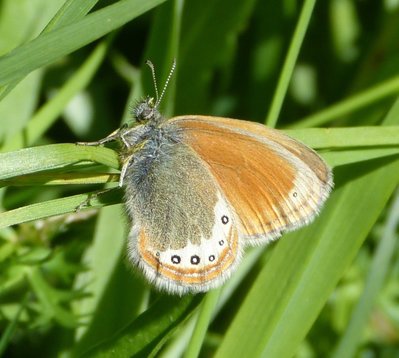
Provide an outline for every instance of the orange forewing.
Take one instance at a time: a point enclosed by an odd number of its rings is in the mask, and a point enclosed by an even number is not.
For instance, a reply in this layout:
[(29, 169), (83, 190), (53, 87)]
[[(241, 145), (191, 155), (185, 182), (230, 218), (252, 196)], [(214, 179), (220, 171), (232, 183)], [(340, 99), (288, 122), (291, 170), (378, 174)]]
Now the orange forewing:
[[(269, 240), (279, 236), (282, 231), (297, 227), (309, 221), (316, 213), (314, 200), (321, 204), (324, 200), (324, 194), (330, 190), (330, 184), (331, 176), (328, 168), (315, 152), (298, 142), (276, 131), (254, 123), (225, 118), (196, 116), (175, 117), (172, 121), (183, 129), (185, 142), (194, 150), (209, 167), (211, 172), (217, 180), (223, 192), (235, 211), (241, 223), (244, 234), (250, 238), (257, 238)], [(319, 180), (315, 188), (309, 188), (309, 198), (305, 197), (298, 203), (293, 204), (289, 197), (295, 188), (295, 181), (299, 168), (277, 151), (276, 147), (281, 147), (298, 158), (313, 171)], [(263, 138), (272, 145), (264, 144)], [(312, 205), (307, 202), (312, 199)]]

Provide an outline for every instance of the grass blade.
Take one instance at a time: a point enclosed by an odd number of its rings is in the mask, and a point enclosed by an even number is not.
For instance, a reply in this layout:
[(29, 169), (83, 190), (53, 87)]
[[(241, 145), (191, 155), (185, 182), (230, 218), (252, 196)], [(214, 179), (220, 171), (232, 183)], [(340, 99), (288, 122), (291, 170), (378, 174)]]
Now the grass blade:
[(73, 24), (65, 26), (42, 35), (28, 43), (19, 47), (8, 54), (0, 58), (0, 84), (1, 86), (25, 76), (36, 69), (49, 64), (58, 59), (107, 34), (156, 6), (166, 0), (123, 0), (90, 14)]

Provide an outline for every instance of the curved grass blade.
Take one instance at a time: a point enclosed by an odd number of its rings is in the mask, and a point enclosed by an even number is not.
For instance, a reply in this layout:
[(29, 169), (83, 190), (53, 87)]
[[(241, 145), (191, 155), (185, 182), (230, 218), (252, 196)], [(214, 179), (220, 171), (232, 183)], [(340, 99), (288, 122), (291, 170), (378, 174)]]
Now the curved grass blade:
[(47, 33), (41, 35), (32, 41), (17, 48), (8, 54), (0, 58), (0, 85), (2, 86), (19, 79), (25, 76), (35, 69), (49, 64), (62, 57), (105, 35), (130, 21), (156, 6), (166, 0), (127, 0), (120, 1), (88, 15), (84, 18), (70, 25), (64, 26)]
[(190, 316), (202, 300), (203, 295), (197, 295), (195, 296), (185, 296), (181, 298), (174, 296), (163, 296), (148, 309), (124, 329), (108, 341), (100, 344), (82, 355), (84, 357), (109, 357), (110, 355), (122, 357), (154, 357), (164, 342), (173, 332), (176, 328)]
[(72, 144), (55, 144), (43, 146), (33, 147), (11, 152), (0, 153), (0, 161), (2, 164), (0, 170), (0, 180), (47, 170), (51, 170), (64, 167), (71, 166), (86, 161), (94, 162), (118, 169), (119, 163), (116, 152), (108, 148), (87, 146)]

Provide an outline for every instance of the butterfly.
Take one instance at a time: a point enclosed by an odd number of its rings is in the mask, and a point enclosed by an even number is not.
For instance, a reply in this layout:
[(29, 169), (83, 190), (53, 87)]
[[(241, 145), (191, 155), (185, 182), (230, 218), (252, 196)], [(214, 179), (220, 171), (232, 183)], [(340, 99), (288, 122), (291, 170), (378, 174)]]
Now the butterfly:
[(320, 211), (333, 186), (332, 172), (320, 156), (307, 146), (277, 130), (252, 122), (227, 118), (197, 115), (185, 115), (167, 119), (161, 115), (158, 106), (175, 67), (174, 63), (160, 98), (156, 86), (154, 66), (148, 61), (152, 71), (157, 99), (146, 97), (133, 108), (134, 125), (123, 127), (100, 141), (89, 143), (97, 145), (116, 140), (121, 143), (120, 158), (122, 167), (119, 184), (125, 190), (125, 204), (130, 223), (128, 238), (128, 258), (155, 287), (170, 293), (181, 294), (205, 292), (224, 283), (240, 262), (245, 247), (269, 243), (285, 233), (310, 223)]

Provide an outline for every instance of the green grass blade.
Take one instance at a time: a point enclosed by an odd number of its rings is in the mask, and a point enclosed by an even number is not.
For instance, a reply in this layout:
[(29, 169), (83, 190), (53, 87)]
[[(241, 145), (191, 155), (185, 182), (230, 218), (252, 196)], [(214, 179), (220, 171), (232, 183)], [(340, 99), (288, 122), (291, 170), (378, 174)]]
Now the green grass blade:
[(12, 338), (17, 331), (18, 323), (20, 317), (24, 309), (25, 310), (26, 309), (26, 305), (28, 301), (28, 296), (25, 296), (25, 297), (22, 302), (20, 307), (15, 315), (13, 319), (4, 330), (0, 339), (0, 356), (4, 356), (3, 355)]
[(0, 161), (2, 165), (0, 169), (0, 180), (47, 170), (51, 170), (72, 165), (86, 161), (95, 162), (118, 169), (119, 163), (116, 152), (108, 148), (78, 145), (74, 144), (55, 144), (51, 145), (41, 146), (23, 149), (12, 152), (0, 153)]
[(118, 357), (154, 357), (164, 340), (189, 316), (202, 300), (202, 294), (195, 296), (186, 296), (181, 298), (174, 296), (164, 296), (157, 301), (146, 311), (124, 329), (113, 337), (107, 342), (101, 344), (84, 354), (83, 357), (108, 357), (111, 355)]
[[(273, 357), (292, 356), (297, 352), (298, 348), (345, 269), (354, 257), (369, 231), (374, 224), (399, 182), (399, 157), (390, 158), (336, 169), (335, 174), (337, 186), (319, 217), (314, 224), (295, 233), (291, 233), (279, 241), (273, 251), (270, 259), (263, 268), (230, 327), (215, 357), (228, 357), (234, 355), (240, 355)], [(397, 105), (386, 117), (385, 125), (397, 124)], [(262, 304), (267, 300), (267, 305)]]
[[(180, 114), (202, 112), (207, 106), (207, 100), (212, 88), (212, 73), (217, 68), (228, 68), (231, 64), (227, 63), (230, 54), (235, 47), (243, 27), (247, 26), (256, 1), (252, 0), (224, 0), (210, 1), (205, 3), (201, 0), (192, 0), (185, 3), (181, 21), (181, 37), (178, 58), (178, 70), (176, 80), (176, 97), (175, 112)], [(154, 54), (155, 58), (164, 58), (163, 49), (158, 44), (164, 42), (163, 33), (169, 20), (166, 16), (157, 27), (157, 33), (154, 40), (151, 44), (150, 55)]]
[[(88, 183), (108, 182), (116, 179), (116, 176), (88, 174), (86, 178), (83, 174), (41, 173), (45, 171), (58, 170), (62, 168), (73, 168), (73, 165), (86, 162), (93, 162), (102, 164), (119, 170), (119, 162), (116, 151), (99, 146), (86, 146), (70, 144), (57, 144), (30, 148), (0, 154), (2, 165), (0, 169), (0, 185), (34, 185), (41, 181), (46, 180), (48, 184), (73, 183)], [(356, 145), (362, 149), (356, 149), (327, 152), (323, 154), (329, 164), (335, 166), (347, 164), (394, 155), (399, 152), (399, 147), (392, 144), (399, 143), (399, 127), (392, 126), (383, 128), (362, 128), (312, 129), (296, 131), (290, 131), (289, 134), (316, 148), (351, 148)], [(65, 197), (65, 202), (61, 200), (57, 205), (42, 203), (17, 209), (8, 213), (4, 213), (0, 215), (3, 219), (3, 226), (73, 211), (80, 204)], [(80, 196), (80, 202), (86, 200)], [(367, 146), (371, 148), (366, 150)]]
[(397, 95), (399, 92), (399, 76), (396, 76), (360, 93), (354, 95), (323, 110), (294, 123), (289, 127), (300, 128), (315, 127), (324, 125), (336, 119), (338, 119), (359, 109), (363, 109), (367, 106), (389, 96)]
[(0, 58), (0, 85), (4, 85), (25, 76), (32, 71), (43, 66), (47, 65), (60, 58), (105, 35), (165, 1), (166, 0), (123, 0), (88, 15), (83, 19), (78, 21), (73, 24), (65, 26), (42, 35), (28, 43), (19, 47), (8, 54)]
[(375, 127), (357, 127), (335, 128), (313, 128), (289, 130), (283, 131), (287, 134), (305, 143), (315, 149), (326, 149), (324, 148), (336, 149), (360, 147), (383, 146), (394, 146), (399, 147), (399, 126), (391, 126)]
[(104, 59), (107, 51), (110, 40), (99, 44), (93, 52), (78, 70), (74, 74), (55, 96), (49, 101), (35, 114), (22, 131), (11, 137), (6, 140), (2, 147), (2, 151), (9, 151), (32, 145), (36, 142), (56, 120), (70, 100), (80, 91), (88, 85)]
[(186, 351), (183, 358), (194, 358), (198, 357), (207, 331), (219, 299), (221, 292), (220, 288), (210, 292), (206, 294), (200, 308), (197, 321), (190, 342)]
[[(58, 27), (70, 24), (79, 19), (85, 16), (90, 10), (99, 0), (67, 0), (47, 25), (43, 32), (44, 33), (48, 32)], [(21, 77), (4, 86), (0, 90), (0, 98), (5, 97), (18, 83), (23, 77), (22, 75)]]
[[(0, 12), (0, 54), (4, 54), (24, 42), (38, 35), (45, 25), (51, 18), (59, 5), (59, 0), (53, 1), (50, 3), (43, 0), (35, 0), (37, 4), (41, 3), (42, 5), (32, 6), (30, 1), (16, 2), (12, 0), (3, 0)], [(13, 134), (23, 128), (31, 116), (41, 95), (41, 86), (43, 71), (39, 70), (32, 73), (11, 93), (0, 102), (0, 143)], [(40, 19), (37, 18), (40, 12)]]
[[(104, 208), (101, 212), (96, 223), (95, 233), (92, 245), (84, 254), (84, 261), (91, 270), (81, 273), (77, 278), (75, 286), (79, 289), (84, 289), (89, 292), (90, 296), (74, 306), (75, 313), (86, 317), (85, 325), (77, 331), (77, 343), (74, 348), (76, 355), (86, 351), (100, 342), (108, 340), (114, 333), (127, 325), (141, 312), (143, 304), (147, 296), (143, 281), (138, 277), (134, 277), (125, 261), (126, 239), (128, 228), (125, 224), (125, 216), (121, 205)], [(131, 92), (132, 100), (139, 98), (141, 89), (140, 80), (141, 73), (137, 70), (133, 70), (130, 77), (132, 87)], [(129, 105), (126, 105), (122, 122), (128, 121), (128, 113)]]
[(19, 208), (0, 213), (0, 229), (13, 225), (52, 216), (66, 214), (71, 212), (75, 212), (79, 205), (89, 200), (90, 202), (90, 208), (97, 208), (106, 205), (113, 205), (121, 202), (121, 195), (118, 196), (111, 193), (104, 194), (99, 197), (92, 197), (94, 193), (73, 195), (73, 196), (56, 199), (29, 205)]
[(77, 318), (70, 311), (66, 309), (61, 306), (55, 291), (44, 278), (44, 274), (39, 267), (26, 267), (26, 276), (31, 286), (33, 291), (38, 298), (38, 299), (42, 304), (44, 308), (45, 306), (46, 315), (50, 316), (56, 320), (62, 325), (69, 328), (74, 328), (78, 326)]
[(388, 147), (386, 148), (360, 149), (336, 151), (321, 153), (322, 156), (330, 166), (335, 167), (344, 165), (353, 164), (365, 161), (398, 155), (399, 153), (399, 147), (393, 148)]
[(37, 173), (24, 176), (21, 176), (7, 180), (7, 179), (0, 180), (0, 187), (5, 186), (19, 186), (54, 185), (67, 185), (90, 184), (103, 184), (111, 182), (118, 182), (119, 178), (119, 174), (101, 173), (74, 173)]
[(67, 0), (46, 27), (44, 32), (49, 32), (58, 27), (59, 27), (71, 24), (77, 20), (81, 19), (83, 17), (97, 4), (99, 0)]
[(305, 34), (308, 28), (311, 17), (316, 1), (314, 0), (306, 0), (303, 4), (301, 12), (292, 39), (282, 70), (271, 105), (269, 112), (265, 121), (266, 124), (271, 127), (275, 127), (280, 113), (281, 109), (292, 75)]
[(369, 319), (374, 304), (382, 288), (393, 257), (395, 253), (395, 247), (397, 246), (395, 233), (399, 222), (399, 193), (397, 192), (396, 198), (390, 208), (384, 232), (380, 241), (368, 274), (365, 287), (361, 298), (354, 310), (348, 326), (338, 345), (332, 355), (332, 358), (349, 358), (354, 356), (357, 350)]
[[(363, 294), (353, 311), (352, 316), (346, 329), (333, 352), (331, 357), (344, 357), (353, 355), (359, 343), (360, 335), (372, 308), (372, 305), (381, 289), (391, 259), (395, 252), (395, 232), (398, 220), (398, 192), (396, 192), (396, 198), (391, 206), (386, 222), (384, 233), (382, 236), (372, 263), (370, 267), (368, 276)], [(386, 116), (384, 123), (386, 125), (398, 124), (399, 106), (399, 99), (397, 99)]]
[[(270, 260), (263, 268), (226, 335), (216, 357), (246, 356), (285, 357), (294, 355), (305, 336), (344, 270), (351, 261), (398, 183), (399, 177), (399, 160), (374, 165), (372, 169), (369, 165), (354, 167), (355, 172), (363, 174), (336, 189), (319, 219), (310, 227), (284, 237), (275, 247)], [(337, 174), (338, 178), (346, 177), (350, 174), (350, 170)]]
[(82, 261), (90, 270), (80, 273), (76, 280), (75, 289), (82, 290), (87, 293), (88, 297), (75, 303), (73, 312), (84, 319), (84, 325), (78, 329), (77, 334), (78, 339), (74, 349), (76, 353), (86, 351), (95, 345), (110, 338), (119, 330), (127, 325), (138, 315), (142, 303), (144, 291), (143, 287), (144, 283), (139, 277), (132, 275), (131, 268), (127, 263), (125, 258), (127, 227), (122, 224), (125, 220), (122, 205), (115, 205), (101, 210), (97, 221), (92, 244), (85, 253)]

